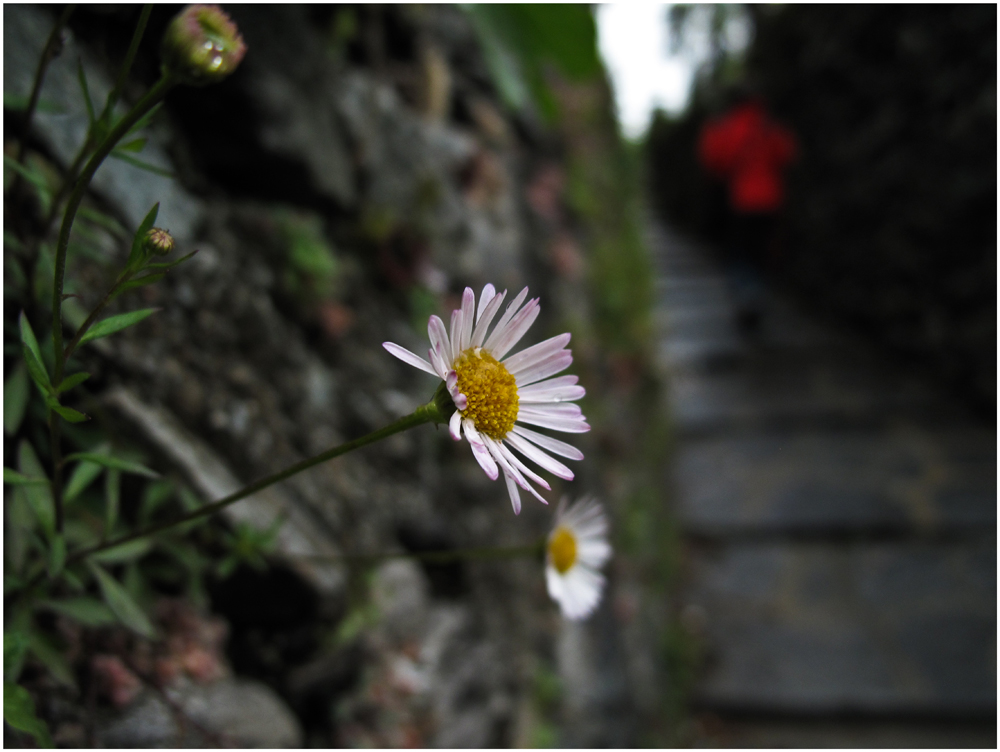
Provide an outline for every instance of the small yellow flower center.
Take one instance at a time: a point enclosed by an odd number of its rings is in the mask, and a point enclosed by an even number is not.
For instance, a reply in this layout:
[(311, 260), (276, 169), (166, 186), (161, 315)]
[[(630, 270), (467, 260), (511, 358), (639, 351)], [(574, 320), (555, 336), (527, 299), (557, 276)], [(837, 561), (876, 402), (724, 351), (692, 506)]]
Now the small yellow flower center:
[(467, 399), (467, 407), (461, 414), (472, 421), (478, 431), (496, 440), (503, 439), (513, 427), (517, 418), (519, 401), (515, 379), (501, 363), (481, 348), (470, 348), (462, 353), (453, 365), (458, 377), (458, 388)]
[(575, 563), (577, 556), (577, 546), (576, 539), (572, 532), (565, 527), (559, 526), (550, 537), (548, 544), (548, 552), (553, 565), (560, 574), (565, 574)]

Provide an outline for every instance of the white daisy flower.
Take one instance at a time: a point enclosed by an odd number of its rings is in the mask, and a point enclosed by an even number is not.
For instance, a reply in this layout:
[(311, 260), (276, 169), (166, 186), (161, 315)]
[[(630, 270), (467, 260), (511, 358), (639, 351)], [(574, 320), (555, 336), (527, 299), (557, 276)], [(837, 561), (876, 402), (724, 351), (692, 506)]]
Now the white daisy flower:
[(571, 335), (566, 332), (503, 359), (538, 317), (540, 309), (537, 297), (522, 305), (529, 289), (525, 287), (507, 307), (491, 331), (487, 333), (507, 294), (497, 294), (493, 285), (485, 285), (477, 307), (473, 290), (465, 288), (461, 308), (452, 312), (450, 334), (440, 317), (432, 315), (427, 326), (430, 340), (429, 362), (393, 342), (382, 343), (386, 350), (404, 362), (443, 379), (456, 408), (449, 421), (450, 434), (457, 442), (464, 434), (485, 474), (495, 481), (502, 469), (515, 514), (520, 513), (521, 503), (518, 488), (527, 490), (544, 503), (545, 499), (528, 483), (529, 479), (549, 491), (551, 486), (513, 453), (512, 449), (562, 479), (573, 480), (574, 472), (550, 454), (581, 461), (583, 453), (567, 443), (526, 428), (525, 424), (572, 433), (586, 432), (590, 429), (579, 406), (569, 403), (584, 396), (586, 390), (577, 384), (577, 376), (552, 377), (572, 364), (572, 354), (566, 347)]
[(557, 511), (554, 527), (548, 538), (546, 554), (546, 582), (549, 595), (558, 603), (564, 616), (572, 620), (584, 619), (591, 614), (600, 600), (605, 580), (599, 570), (611, 556), (611, 548), (608, 542), (608, 522), (600, 503), (592, 498), (583, 498), (567, 509), (567, 498), (563, 497)]

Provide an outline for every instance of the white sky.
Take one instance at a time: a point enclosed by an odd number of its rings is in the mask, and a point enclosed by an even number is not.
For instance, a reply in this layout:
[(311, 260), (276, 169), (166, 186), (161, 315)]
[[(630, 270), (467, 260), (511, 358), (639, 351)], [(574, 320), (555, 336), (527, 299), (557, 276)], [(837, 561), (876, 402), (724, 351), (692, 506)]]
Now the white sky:
[[(625, 135), (630, 138), (640, 137), (648, 126), (652, 112), (658, 106), (674, 114), (682, 111), (687, 103), (694, 75), (699, 65), (708, 55), (708, 30), (701, 14), (697, 14), (681, 49), (676, 55), (669, 55), (669, 28), (667, 16), (671, 4), (643, 2), (621, 2), (599, 5), (597, 11), (598, 41), (601, 54), (612, 78), (619, 118)], [(726, 29), (731, 34), (734, 47), (746, 47), (746, 29)]]

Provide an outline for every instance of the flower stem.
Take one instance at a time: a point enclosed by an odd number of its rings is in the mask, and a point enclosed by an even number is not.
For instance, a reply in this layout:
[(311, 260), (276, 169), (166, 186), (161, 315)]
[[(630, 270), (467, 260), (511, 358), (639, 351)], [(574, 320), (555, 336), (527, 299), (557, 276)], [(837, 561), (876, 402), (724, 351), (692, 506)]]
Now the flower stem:
[(67, 566), (100, 551), (115, 547), (136, 539), (151, 535), (215, 513), (230, 505), (281, 481), (317, 465), (392, 435), (428, 422), (445, 423), (444, 415), (433, 401), (418, 408), (413, 413), (367, 435), (332, 448), (255, 482), (221, 499), (198, 508), (173, 520), (153, 525), (138, 531), (75, 553), (66, 560)]
[(311, 561), (324, 562), (356, 561), (365, 562), (407, 558), (434, 563), (446, 563), (463, 559), (474, 560), (507, 559), (540, 554), (544, 549), (545, 538), (534, 543), (512, 546), (495, 546), (413, 552), (387, 552), (364, 554), (320, 555), (299, 555), (295, 558)]
[(130, 70), (149, 19), (153, 7), (152, 4), (145, 4), (142, 10), (128, 50), (119, 72), (117, 80), (106, 102), (104, 110), (97, 121), (102, 123), (106, 118), (110, 118), (113, 109), (119, 98), (124, 87), (125, 81)]

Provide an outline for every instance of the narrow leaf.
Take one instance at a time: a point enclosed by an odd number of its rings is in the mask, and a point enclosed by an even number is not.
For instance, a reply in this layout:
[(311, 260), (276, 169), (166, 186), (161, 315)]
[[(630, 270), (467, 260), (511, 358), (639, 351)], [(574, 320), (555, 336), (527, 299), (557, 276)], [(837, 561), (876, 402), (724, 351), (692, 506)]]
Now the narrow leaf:
[(32, 632), (30, 639), (30, 651), (49, 671), (53, 678), (65, 686), (76, 689), (76, 682), (71, 667), (60, 651), (38, 632)]
[(140, 322), (160, 309), (156, 308), (148, 308), (116, 315), (95, 323), (83, 336), (80, 341), (81, 345), (95, 339), (107, 336)]
[(147, 142), (147, 138), (141, 137), (120, 145), (115, 150), (136, 153), (141, 152)]
[(142, 557), (152, 549), (153, 543), (148, 539), (137, 539), (105, 550), (92, 555), (90, 558), (95, 561), (106, 564), (114, 564), (136, 560)]
[[(51, 488), (47, 483), (39, 485), (25, 485), (21, 489), (31, 508), (47, 536), (51, 537), (54, 530), (54, 507)], [(28, 440), (21, 440), (18, 449), (18, 466), (21, 473), (30, 477), (43, 477), (45, 472)]]
[(180, 264), (194, 256), (198, 251), (196, 250), (176, 260), (169, 262), (148, 264), (143, 268), (151, 270), (156, 269), (168, 270)]
[(53, 538), (50, 545), (48, 563), (48, 575), (51, 580), (57, 578), (62, 571), (65, 564), (66, 556), (66, 550), (65, 539), (61, 533), (56, 533)]
[[(32, 376), (46, 386), (46, 391), (51, 391), (51, 383), (47, 372), (44, 366), (44, 361), (37, 340), (24, 312), (22, 311), (19, 318), (20, 337), (25, 349), (33, 358), (35, 363), (41, 370), (41, 374), (37, 375), (32, 371)], [(26, 356), (27, 363), (30, 371), (32, 367), (31, 359)]]
[(20, 362), (14, 368), (4, 385), (3, 416), (4, 430), (9, 435), (15, 435), (21, 424), (27, 407), (29, 397), (29, 385), (27, 369), (24, 363)]
[(76, 466), (67, 483), (63, 493), (64, 501), (69, 502), (74, 499), (84, 490), (104, 471), (104, 467), (96, 463), (86, 461), (82, 461)]
[(90, 377), (90, 373), (80, 372), (67, 377), (60, 383), (56, 389), (56, 393), (59, 394), (69, 390), (78, 385)]
[(175, 174), (169, 170), (156, 166), (142, 160), (136, 158), (125, 152), (116, 149), (110, 153), (110, 156), (138, 168), (166, 178), (175, 179)]
[(10, 156), (4, 155), (4, 166), (13, 170), (35, 187), (43, 195), (48, 196), (50, 192), (49, 186), (44, 176), (36, 170), (19, 163)]
[(157, 202), (147, 214), (141, 223), (134, 236), (130, 253), (129, 258), (126, 265), (126, 269), (134, 269), (140, 264), (143, 257), (142, 245), (146, 234), (153, 226), (157, 217), (159, 208), (159, 202)]
[(82, 63), (82, 59), (78, 59), (78, 79), (83, 95), (85, 105), (87, 110), (89, 127), (93, 127), (95, 120), (95, 112), (90, 94), (85, 72)]
[(162, 279), (166, 273), (155, 273), (132, 279), (122, 284), (115, 293), (114, 297), (128, 290), (156, 282)]
[(98, 582), (105, 602), (118, 619), (126, 626), (143, 636), (152, 639), (156, 637), (156, 630), (140, 606), (135, 602), (122, 585), (118, 582), (100, 566), (92, 561), (87, 561), (90, 568)]
[[(29, 97), (5, 92), (3, 95), (3, 105), (4, 109), (20, 112), (26, 111), (30, 100)], [(37, 102), (36, 107), (36, 111), (40, 113), (55, 114), (61, 114), (65, 112), (64, 108), (50, 100), (40, 98)]]
[(56, 405), (50, 405), (51, 409), (62, 417), (67, 421), (71, 423), (77, 423), (89, 420), (89, 416), (72, 408)]
[(82, 596), (63, 600), (54, 600), (44, 601), (39, 604), (39, 608), (47, 609), (68, 617), (84, 626), (91, 627), (99, 627), (114, 623), (116, 618), (112, 611), (102, 602), (90, 596)]
[(164, 102), (160, 101), (155, 105), (128, 130), (125, 136), (126, 137), (143, 129), (148, 126), (152, 119), (162, 106)]
[(14, 629), (6, 629), (3, 638), (4, 645), (3, 653), (4, 657), (3, 666), (5, 681), (16, 681), (20, 673), (24, 658), (30, 643), (30, 639), (27, 633)]
[(85, 219), (115, 235), (122, 238), (127, 237), (127, 232), (123, 226), (114, 218), (98, 210), (87, 207), (79, 207), (78, 214), (81, 218)]
[(29, 477), (4, 466), (3, 471), (3, 483), (13, 485), (47, 485), (50, 481), (44, 477)]
[(27, 367), (28, 372), (42, 394), (48, 397), (53, 392), (49, 376), (44, 366), (35, 356), (27, 346), (22, 346), (24, 361)]
[(74, 453), (67, 456), (64, 461), (77, 460), (84, 460), (96, 463), (106, 467), (115, 469), (152, 478), (158, 478), (159, 474), (152, 470), (140, 464), (116, 457), (92, 452), (84, 452), (80, 453)]
[(50, 748), (54, 746), (47, 728), (44, 722), (37, 718), (33, 699), (26, 689), (13, 683), (4, 680), (4, 720), (13, 728), (31, 735), (41, 747)]

